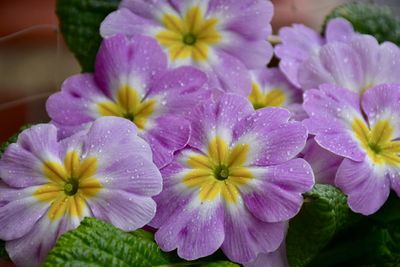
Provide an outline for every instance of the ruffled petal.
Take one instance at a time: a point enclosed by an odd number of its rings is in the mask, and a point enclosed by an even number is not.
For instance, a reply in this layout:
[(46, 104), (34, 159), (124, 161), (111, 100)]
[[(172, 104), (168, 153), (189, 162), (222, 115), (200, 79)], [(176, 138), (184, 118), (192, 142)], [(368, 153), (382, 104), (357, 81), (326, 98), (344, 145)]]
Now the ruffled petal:
[(210, 255), (214, 253), (220, 247), (224, 240), (224, 210), (222, 205), (219, 201), (215, 202), (210, 202), (200, 203), (193, 199), (187, 206), (183, 206), (176, 210), (164, 224), (160, 228), (155, 235), (155, 239), (162, 250), (167, 251), (171, 251), (177, 248), (178, 254), (181, 258), (188, 260), (192, 260)]
[(358, 94), (332, 85), (322, 85), (319, 90), (310, 90), (305, 93), (303, 106), (310, 117), (303, 122), (311, 133), (316, 135), (315, 140), (319, 145), (335, 154), (355, 160), (360, 161), (364, 159), (365, 154), (357, 141), (352, 136), (352, 124), (354, 119), (359, 118), (363, 120), (360, 109), (360, 99)]
[(47, 217), (43, 216), (26, 235), (18, 239), (6, 242), (6, 249), (11, 259), (17, 266), (26, 267), (39, 267), (55, 244), (57, 239), (66, 232), (77, 227), (80, 224), (69, 220), (69, 218), (65, 217), (60, 220), (54, 221), (49, 221)]
[(211, 100), (203, 103), (192, 111), (193, 115), (186, 117), (191, 121), (192, 133), (189, 143), (190, 146), (202, 150), (208, 147), (208, 142), (213, 138), (217, 136), (223, 137), (225, 141), (229, 143), (232, 138), (232, 130), (236, 123), (254, 111), (249, 101), (243, 97), (231, 94), (225, 94), (215, 101)]
[(132, 12), (134, 10), (126, 8), (127, 5), (125, 0), (125, 4), (121, 4), (121, 8), (109, 14), (100, 25), (100, 32), (101, 36), (107, 38), (119, 34), (123, 34), (127, 36), (132, 36), (138, 34), (144, 34), (157, 25), (157, 24), (152, 21), (151, 18), (145, 18), (138, 15)]
[(262, 221), (271, 222), (279, 222), (290, 219), (298, 213), (303, 202), (302, 194), (310, 190), (314, 184), (314, 178), (312, 170), (309, 164), (302, 159), (295, 159), (279, 165), (271, 166), (265, 168), (266, 172), (262, 177), (257, 177), (258, 181), (256, 188), (245, 194), (244, 199), (246, 206), (253, 215)]
[(343, 42), (347, 43), (351, 41), (351, 39), (355, 34), (353, 27), (351, 23), (345, 19), (341, 18), (334, 18), (329, 21), (326, 27), (325, 33), (327, 42), (329, 43), (332, 42)]
[(32, 195), (39, 189), (38, 185), (24, 189), (19, 189), (9, 188), (1, 190), (0, 202), (7, 203), (0, 207), (0, 225), (2, 226), (0, 230), (0, 240), (11, 240), (19, 238), (25, 235), (33, 228), (36, 223), (45, 213), (49, 207), (49, 203), (39, 201), (39, 200)]
[(155, 164), (160, 168), (165, 166), (172, 161), (174, 156), (174, 152), (185, 147), (189, 140), (191, 131), (190, 123), (182, 117), (169, 115), (171, 116), (162, 116), (158, 118), (154, 121), (154, 126), (147, 132), (142, 135), (145, 140), (149, 143), (152, 149), (153, 153), (153, 159)]
[(42, 184), (47, 182), (47, 179), (43, 175), (43, 166), (42, 161), (46, 160), (57, 159), (59, 156), (59, 145), (57, 142), (57, 131), (56, 127), (50, 124), (38, 124), (24, 131), (20, 134), (16, 143), (10, 145), (1, 158), (0, 163), (0, 175), (3, 181), (9, 185), (15, 187), (25, 187)]
[(96, 58), (95, 71), (95, 78), (97, 83), (106, 93), (110, 97), (115, 96), (120, 86), (128, 85), (138, 91), (141, 96), (145, 96), (153, 79), (165, 71), (167, 67), (167, 59), (161, 48), (156, 41), (152, 38), (138, 35), (131, 38), (121, 35), (116, 36), (103, 40)]
[[(222, 245), (222, 250), (227, 257), (231, 260), (240, 263), (245, 263), (255, 260), (259, 253), (265, 253), (275, 251), (280, 245), (284, 238), (285, 227), (284, 223), (271, 223), (263, 222), (254, 217), (243, 205), (238, 204), (225, 210), (225, 239)], [(242, 203), (240, 200), (238, 203)]]
[(264, 108), (258, 110), (245, 118), (234, 128), (234, 139), (236, 144), (247, 144), (250, 146), (248, 158), (246, 162), (246, 166), (262, 166), (281, 163), (286, 161), (294, 157), (304, 148), (308, 133), (306, 129), (301, 123), (292, 121), (288, 122), (290, 114), (287, 110), (279, 108)]
[(309, 139), (304, 149), (301, 153), (303, 158), (310, 164), (314, 173), (316, 183), (325, 184), (329, 184), (334, 185), (334, 181), (337, 170), (341, 163), (343, 158), (332, 153), (326, 150), (319, 146), (317, 142), (313, 139)]
[(385, 170), (377, 166), (372, 165), (367, 161), (357, 162), (347, 159), (345, 159), (339, 168), (336, 176), (335, 183), (348, 197), (348, 204), (353, 211), (366, 215), (374, 214), (384, 204), (388, 197), (390, 192), (390, 180), (386, 177)]
[(156, 204), (152, 198), (145, 196), (141, 196), (122, 190), (110, 190), (104, 187), (96, 196), (87, 200), (88, 205), (94, 217), (104, 220), (125, 231), (133, 231), (149, 223), (154, 216), (156, 211)]

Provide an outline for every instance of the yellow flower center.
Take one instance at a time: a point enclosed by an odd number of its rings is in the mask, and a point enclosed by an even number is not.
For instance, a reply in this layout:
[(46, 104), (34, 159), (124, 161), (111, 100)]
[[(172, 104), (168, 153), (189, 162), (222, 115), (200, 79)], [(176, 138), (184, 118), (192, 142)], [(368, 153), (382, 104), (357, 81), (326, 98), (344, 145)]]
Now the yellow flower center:
[(286, 96), (284, 91), (282, 89), (278, 88), (273, 88), (263, 93), (258, 84), (254, 83), (253, 82), (252, 89), (252, 90), (248, 98), (249, 100), (252, 104), (254, 108), (254, 109), (258, 109), (266, 107), (280, 107), (284, 106), (286, 100)]
[(123, 117), (132, 121), (138, 128), (142, 130), (144, 129), (149, 118), (152, 115), (156, 108), (156, 100), (152, 99), (147, 99), (143, 101), (142, 100), (139, 93), (133, 88), (127, 85), (119, 87), (121, 88), (118, 91), (116, 101), (109, 100), (97, 103), (97, 109), (101, 116), (112, 116)]
[(238, 144), (230, 148), (222, 138), (216, 137), (209, 143), (207, 155), (196, 153), (188, 157), (186, 164), (192, 169), (184, 176), (183, 181), (186, 186), (190, 188), (199, 188), (199, 197), (201, 201), (212, 201), (220, 196), (228, 203), (236, 203), (239, 195), (239, 188), (247, 184), (253, 179), (251, 171), (244, 166), (249, 152), (249, 145), (245, 144)]
[(79, 155), (76, 151), (69, 151), (66, 155), (63, 164), (55, 161), (45, 161), (42, 168), (43, 174), (49, 181), (47, 184), (41, 186), (33, 194), (37, 199), (43, 202), (50, 202), (51, 206), (48, 212), (48, 216), (50, 220), (56, 220), (61, 218), (65, 215), (82, 219), (86, 208), (86, 200), (96, 195), (101, 190), (102, 186), (100, 182), (94, 176), (97, 169), (97, 162), (96, 158), (92, 157), (87, 158), (81, 161)]
[(182, 17), (177, 16), (173, 14), (167, 13), (163, 15), (161, 22), (166, 29), (156, 34), (156, 38), (162, 46), (168, 49), (169, 55), (172, 60), (185, 59), (190, 58), (197, 62), (208, 60), (209, 46), (215, 45), (222, 39), (216, 28), (219, 21), (215, 18), (205, 18), (205, 13), (197, 6), (189, 9), (186, 14)]
[(353, 120), (352, 129), (356, 137), (363, 147), (369, 157), (373, 163), (380, 165), (387, 164), (389, 165), (400, 166), (400, 141), (393, 141), (393, 136), (394, 128), (388, 120), (381, 120), (376, 123), (372, 129), (369, 128), (363, 120), (356, 118), (358, 119)]

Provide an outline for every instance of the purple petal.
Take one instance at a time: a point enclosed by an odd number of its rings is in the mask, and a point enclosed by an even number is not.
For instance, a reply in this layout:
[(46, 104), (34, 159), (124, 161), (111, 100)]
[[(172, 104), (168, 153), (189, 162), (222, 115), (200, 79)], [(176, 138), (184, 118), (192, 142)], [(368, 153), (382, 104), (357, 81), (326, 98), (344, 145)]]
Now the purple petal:
[(294, 159), (282, 164), (268, 167), (266, 167), (266, 173), (263, 177), (259, 177), (260, 181), (256, 189), (244, 195), (244, 199), (246, 206), (253, 215), (262, 221), (271, 222), (281, 222), (285, 220), (289, 220), (297, 214), (303, 202), (302, 194), (310, 190), (314, 184), (314, 178), (312, 170), (308, 163), (302, 159)]
[(319, 145), (335, 154), (355, 160), (360, 161), (364, 159), (365, 154), (356, 140), (351, 136), (351, 125), (354, 118), (362, 118), (360, 107), (360, 100), (359, 95), (348, 90), (342, 89), (332, 85), (322, 85), (319, 90), (309, 90), (304, 95), (304, 102), (303, 106), (310, 118), (305, 120), (304, 124), (312, 134), (316, 135), (315, 140)]
[(68, 220), (70, 219), (66, 217), (60, 220), (52, 222), (48, 220), (46, 216), (43, 216), (34, 226), (29, 233), (18, 239), (6, 242), (6, 249), (13, 262), (18, 266), (33, 267), (40, 266), (46, 257), (48, 253), (53, 247), (55, 244), (57, 239), (64, 233), (80, 225)]
[(379, 62), (369, 62), (369, 64), (373, 64), (377, 66), (376, 72), (373, 73), (374, 77), (374, 85), (386, 83), (400, 83), (400, 77), (399, 73), (400, 65), (400, 50), (398, 46), (390, 42), (385, 42), (380, 45), (379, 52)]
[(286, 246), (284, 241), (282, 244), (276, 251), (268, 253), (260, 253), (254, 261), (247, 263), (244, 264), (244, 267), (290, 267), (288, 261), (286, 253)]
[(156, 204), (152, 198), (144, 196), (140, 196), (132, 193), (129, 193), (124, 190), (111, 190), (104, 188), (95, 196), (87, 200), (89, 206), (94, 216), (95, 217), (104, 220), (125, 231), (133, 231), (149, 223), (154, 216), (156, 211)]
[(20, 134), (16, 143), (10, 145), (1, 158), (0, 163), (0, 175), (3, 181), (9, 185), (15, 187), (26, 187), (46, 183), (47, 181), (42, 174), (42, 161), (54, 158), (58, 158), (59, 154), (59, 146), (57, 142), (57, 130), (53, 125), (47, 124), (38, 124), (24, 131)]
[(121, 8), (109, 14), (100, 25), (100, 32), (101, 36), (107, 38), (119, 34), (123, 34), (127, 36), (132, 36), (138, 34), (144, 34), (150, 29), (157, 25), (149, 18), (143, 18), (132, 12), (135, 10), (130, 10), (122, 6)]
[(229, 94), (225, 94), (215, 101), (208, 101), (195, 108), (192, 113), (194, 115), (188, 117), (191, 123), (192, 129), (192, 134), (189, 143), (190, 146), (201, 150), (208, 146), (209, 139), (218, 135), (227, 138), (230, 142), (232, 130), (236, 123), (254, 111), (249, 101), (245, 98), (237, 95)]
[(280, 29), (279, 34), (282, 41), (282, 44), (275, 46), (275, 52), (277, 57), (281, 59), (279, 66), (282, 71), (296, 87), (300, 88), (300, 84), (298, 80), (298, 73), (301, 65), (311, 56), (317, 54), (320, 48), (323, 44), (323, 39), (317, 32), (303, 25), (295, 24), (291, 27), (284, 27)]
[(161, 116), (155, 120), (154, 127), (147, 132), (142, 135), (145, 140), (149, 143), (152, 149), (153, 153), (153, 159), (158, 168), (162, 168), (172, 161), (173, 157), (175, 151), (179, 150), (185, 147), (189, 140), (191, 131), (190, 124), (188, 121), (183, 118), (176, 116)]
[(260, 221), (248, 212), (245, 207), (238, 205), (227, 210), (225, 214), (225, 239), (222, 245), (222, 250), (227, 257), (231, 260), (240, 263), (245, 263), (255, 260), (258, 254), (270, 252), (276, 250), (282, 242), (284, 238), (284, 223), (269, 223)]
[(337, 173), (335, 181), (336, 185), (348, 196), (348, 204), (353, 211), (365, 215), (369, 215), (374, 213), (382, 206), (389, 196), (390, 190), (390, 180), (385, 175), (385, 171), (378, 166), (374, 166), (366, 160), (361, 162), (357, 162), (347, 159), (345, 159), (340, 166)]
[(151, 158), (146, 158), (139, 154), (133, 155), (132, 154), (121, 160), (110, 162), (107, 165), (99, 166), (96, 177), (102, 184), (102, 185), (108, 189), (125, 191), (131, 193), (141, 196), (153, 196), (159, 194), (162, 188), (162, 178), (160, 173), (151, 160)]
[(221, 50), (218, 50), (218, 59), (210, 65), (211, 68), (207, 72), (209, 79), (209, 83), (211, 88), (216, 87), (222, 88), (225, 92), (229, 93), (233, 93), (244, 96), (248, 96), (251, 90), (251, 80), (249, 71), (246, 67), (240, 60)]
[(210, 0), (209, 4), (208, 15), (215, 14), (224, 21), (225, 29), (230, 31), (239, 33), (247, 39), (252, 40), (265, 40), (271, 33), (271, 29), (268, 23), (271, 21), (273, 13), (273, 6), (270, 1), (256, 0), (244, 0), (240, 1), (230, 0)]
[[(384, 84), (373, 88), (369, 90), (363, 95), (362, 102), (362, 106), (363, 110), (366, 114), (369, 122), (372, 124), (383, 117), (390, 116), (389, 120), (399, 122), (400, 116), (400, 105), (399, 107), (400, 99), (400, 84)], [(397, 129), (396, 129), (398, 134), (400, 130), (400, 123), (394, 123)]]
[(235, 127), (234, 131), (235, 143), (242, 143), (250, 145), (249, 159), (246, 164), (250, 165), (262, 166), (281, 163), (293, 158), (304, 148), (308, 134), (306, 129), (301, 123), (292, 121), (288, 122), (290, 114), (287, 110), (279, 108), (264, 108), (258, 110), (245, 118)]
[(140, 92), (144, 96), (149, 88), (147, 87), (155, 76), (159, 75), (166, 70), (167, 64), (167, 59), (161, 48), (153, 38), (142, 36), (135, 36), (130, 38), (120, 35), (115, 36), (104, 40), (101, 45), (96, 59), (95, 70), (95, 78), (97, 83), (106, 93), (110, 97), (114, 95), (121, 85), (127, 84)]
[(5, 202), (8, 203), (0, 207), (0, 223), (2, 226), (0, 230), (0, 240), (11, 240), (19, 238), (25, 235), (33, 228), (36, 223), (45, 213), (49, 207), (49, 203), (41, 202), (33, 196), (34, 192), (40, 187), (30, 187), (26, 189), (15, 189), (9, 188), (5, 190), (2, 190), (1, 202)]
[(334, 185), (334, 181), (337, 170), (343, 159), (343, 158), (336, 155), (324, 149), (317, 144), (314, 139), (309, 139), (302, 153), (303, 157), (311, 166), (315, 175), (315, 179), (316, 183), (327, 184)]
[(222, 204), (218, 203), (204, 203), (200, 204), (193, 200), (193, 203), (182, 209), (177, 209), (155, 234), (156, 241), (162, 250), (167, 251), (171, 251), (177, 248), (179, 257), (188, 260), (192, 260), (210, 255), (214, 253), (220, 247), (224, 240), (224, 210)]
[[(230, 38), (230, 42), (226, 45), (221, 47), (223, 50), (233, 56), (241, 60), (245, 64), (247, 68), (252, 69), (257, 69), (265, 67), (271, 59), (273, 54), (273, 50), (271, 44), (265, 40), (255, 41), (251, 41), (244, 40), (241, 36), (237, 36), (233, 35), (235, 38)], [(247, 49), (243, 49), (244, 46)]]
[(91, 121), (96, 117), (89, 107), (93, 102), (95, 98), (101, 98), (105, 97), (104, 93), (98, 87), (94, 80), (93, 74), (78, 74), (80, 75), (75, 75), (67, 79), (62, 86), (62, 91), (54, 94), (49, 97), (46, 103), (46, 110), (53, 121), (61, 126), (70, 126), (77, 128), (83, 124)]
[(351, 23), (345, 19), (341, 18), (336, 18), (330, 20), (327, 25), (325, 33), (327, 42), (343, 42), (348, 43), (355, 34), (353, 27)]
[(299, 81), (304, 90), (316, 88), (323, 83), (333, 83), (337, 85), (356, 92), (360, 92), (362, 90), (364, 75), (362, 63), (358, 55), (352, 47), (344, 43), (333, 42), (325, 45), (321, 49), (318, 57), (313, 57), (308, 60), (299, 71)]
[(152, 19), (157, 8), (159, 8), (159, 4), (163, 2), (164, 1), (156, 0), (145, 0), (147, 1), (139, 0), (124, 0), (120, 2), (119, 8), (126, 8), (138, 15), (145, 18)]
[(159, 103), (161, 103), (163, 112), (170, 114), (184, 114), (191, 111), (199, 102), (210, 99), (211, 95), (210, 91), (202, 87), (207, 82), (207, 77), (205, 73), (195, 68), (186, 66), (184, 67), (180, 67), (170, 71), (168, 71), (161, 77), (153, 82), (148, 96), (157, 98)]

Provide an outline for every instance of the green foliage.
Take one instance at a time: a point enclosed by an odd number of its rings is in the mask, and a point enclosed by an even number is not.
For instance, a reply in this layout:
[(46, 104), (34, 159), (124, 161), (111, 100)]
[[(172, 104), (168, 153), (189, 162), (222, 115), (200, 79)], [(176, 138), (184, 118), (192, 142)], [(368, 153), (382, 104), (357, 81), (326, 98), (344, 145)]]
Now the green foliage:
[(131, 233), (127, 233), (120, 230), (111, 225), (92, 218), (86, 218), (78, 228), (63, 235), (49, 254), (44, 264), (45, 267), (66, 266), (74, 267), (85, 266), (113, 266), (117, 267), (130, 266), (144, 267), (151, 266), (203, 266), (214, 267), (219, 266), (234, 267), (239, 265), (226, 261), (210, 262), (204, 261), (184, 262), (173, 254), (162, 252), (152, 238), (152, 235), (141, 230)]
[(361, 33), (373, 35), (379, 42), (390, 41), (400, 46), (400, 20), (394, 15), (389, 7), (370, 3), (356, 2), (342, 5), (333, 10), (326, 18), (325, 23), (333, 18), (341, 17), (346, 19), (351, 22), (356, 31)]
[(68, 46), (81, 64), (83, 72), (89, 72), (93, 71), (96, 55), (102, 39), (99, 33), (99, 28), (101, 23), (108, 14), (117, 9), (120, 0), (58, 0), (57, 3), (56, 12), (59, 18), (61, 31)]
[(321, 185), (317, 184), (310, 193), (305, 194), (305, 201), (299, 214), (294, 219), (290, 221), (288, 233), (286, 241), (288, 261), (291, 267), (297, 267), (306, 266), (333, 238), (336, 233), (345, 227), (358, 217), (351, 213), (346, 203), (346, 197), (337, 189), (328, 185)]

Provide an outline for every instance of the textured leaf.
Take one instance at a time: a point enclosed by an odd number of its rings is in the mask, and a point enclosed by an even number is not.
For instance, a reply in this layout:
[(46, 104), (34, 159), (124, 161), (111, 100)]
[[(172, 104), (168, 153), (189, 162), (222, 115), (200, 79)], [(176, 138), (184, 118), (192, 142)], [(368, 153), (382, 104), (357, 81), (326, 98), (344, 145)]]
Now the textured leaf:
[(288, 261), (291, 267), (298, 267), (305, 266), (326, 246), (336, 233), (354, 220), (353, 216), (358, 217), (351, 212), (347, 205), (345, 196), (337, 189), (328, 185), (319, 185), (317, 184), (310, 193), (305, 194), (305, 200), (302, 208), (300, 212), (295, 218), (290, 221), (288, 233), (286, 241)]
[(61, 31), (68, 46), (80, 63), (84, 72), (88, 72), (93, 71), (94, 64), (96, 55), (102, 39), (99, 33), (99, 28), (101, 23), (108, 14), (117, 9), (120, 0), (58, 0), (56, 12), (59, 18)]
[(5, 242), (0, 240), (0, 258), (7, 259), (9, 259), (8, 255), (5, 249)]
[(153, 241), (143, 237), (139, 234), (132, 234), (124, 232), (104, 222), (91, 218), (86, 218), (77, 229), (66, 233), (59, 239), (56, 245), (47, 258), (45, 262), (44, 266), (99, 266), (134, 266), (141, 267), (165, 265), (171, 262), (171, 256), (161, 251)]
[(92, 218), (86, 218), (77, 229), (68, 232), (59, 239), (56, 245), (49, 254), (44, 264), (45, 267), (68, 266), (72, 267), (97, 266), (111, 266), (115, 267), (132, 266), (138, 267), (157, 266), (179, 266), (234, 267), (239, 265), (226, 261), (208, 262), (207, 258), (191, 262), (185, 262), (178, 258), (175, 254), (162, 252), (154, 241), (151, 234), (141, 230), (136, 231), (132, 233), (127, 233), (120, 230), (111, 225)]
[(328, 15), (325, 22), (326, 22), (333, 18), (341, 17), (346, 19), (351, 22), (356, 31), (361, 33), (373, 35), (379, 42), (390, 41), (400, 46), (400, 21), (392, 12), (389, 7), (376, 4), (357, 2), (355, 3), (350, 3), (342, 5), (333, 10), (330, 15)]

